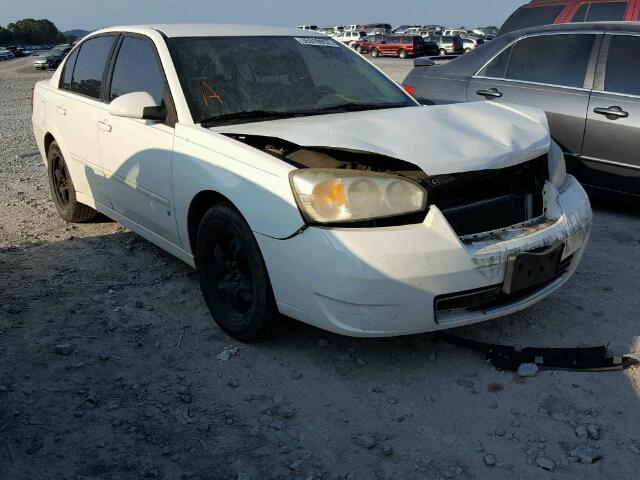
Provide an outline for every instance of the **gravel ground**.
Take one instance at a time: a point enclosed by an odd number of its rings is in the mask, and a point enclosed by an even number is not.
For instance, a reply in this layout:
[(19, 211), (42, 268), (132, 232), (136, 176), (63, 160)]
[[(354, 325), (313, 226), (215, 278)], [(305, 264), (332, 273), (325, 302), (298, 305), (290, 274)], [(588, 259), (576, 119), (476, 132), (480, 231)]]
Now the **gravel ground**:
[[(27, 59), (0, 63), (0, 453), (1, 479), (430, 479), (637, 478), (640, 464), (639, 370), (602, 373), (543, 371), (529, 378), (491, 368), (478, 354), (443, 343), (434, 334), (379, 340), (348, 339), (298, 324), (277, 339), (252, 345), (240, 345), (224, 335), (209, 318), (192, 269), (105, 217), (84, 225), (66, 225), (57, 215), (50, 199), (45, 170), (36, 151), (29, 120), (31, 86), (48, 74), (31, 72)], [(575, 346), (608, 343), (623, 352), (638, 350), (640, 229), (638, 216), (616, 206), (596, 205), (592, 240), (578, 273), (566, 287), (526, 312), (455, 332), (464, 336), (519, 346)], [(378, 63), (400, 81), (411, 63), (383, 58)]]

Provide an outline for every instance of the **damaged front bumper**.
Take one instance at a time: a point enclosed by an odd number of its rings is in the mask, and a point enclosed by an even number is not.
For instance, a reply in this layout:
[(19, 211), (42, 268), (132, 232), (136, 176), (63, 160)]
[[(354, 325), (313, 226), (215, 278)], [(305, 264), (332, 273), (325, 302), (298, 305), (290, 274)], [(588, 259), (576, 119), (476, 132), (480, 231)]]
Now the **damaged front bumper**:
[[(480, 235), (458, 237), (436, 205), (432, 207), (422, 224), (377, 228), (329, 228), (311, 227), (290, 239), (282, 240), (256, 234), (268, 269), (275, 296), (281, 313), (326, 330), (353, 336), (395, 336), (433, 331), (470, 324), (511, 314), (538, 302), (556, 290), (568, 280), (577, 267), (589, 238), (592, 214), (587, 195), (575, 179), (570, 176), (559, 192), (549, 181), (544, 187), (544, 216), (527, 223)], [(457, 304), (449, 302), (439, 309), (437, 300), (493, 289), (500, 289), (505, 280), (507, 262), (510, 256), (523, 252), (535, 251), (559, 242), (564, 245), (559, 273), (554, 279), (532, 290), (515, 295), (500, 295), (496, 298)]]

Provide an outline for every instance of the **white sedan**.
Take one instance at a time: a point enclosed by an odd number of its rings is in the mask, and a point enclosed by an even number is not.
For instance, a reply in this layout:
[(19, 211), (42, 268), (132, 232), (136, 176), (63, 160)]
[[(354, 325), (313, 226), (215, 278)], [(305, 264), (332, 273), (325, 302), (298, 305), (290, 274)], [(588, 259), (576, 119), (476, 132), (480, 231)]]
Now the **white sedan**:
[(32, 122), (37, 143), (48, 170), (54, 202), (62, 218), (69, 222), (88, 221), (99, 211), (198, 269), (203, 295), (216, 323), (232, 336), (247, 341), (276, 333), (286, 316), (341, 334), (357, 336), (393, 336), (444, 329), (505, 316), (534, 304), (562, 286), (575, 271), (589, 238), (592, 214), (586, 194), (574, 178), (566, 174), (563, 154), (551, 139), (543, 111), (486, 102), (424, 108), (372, 64), (337, 41), (308, 30), (212, 25), (158, 25), (110, 28), (94, 32), (76, 46), (50, 80), (39, 82), (34, 89)]

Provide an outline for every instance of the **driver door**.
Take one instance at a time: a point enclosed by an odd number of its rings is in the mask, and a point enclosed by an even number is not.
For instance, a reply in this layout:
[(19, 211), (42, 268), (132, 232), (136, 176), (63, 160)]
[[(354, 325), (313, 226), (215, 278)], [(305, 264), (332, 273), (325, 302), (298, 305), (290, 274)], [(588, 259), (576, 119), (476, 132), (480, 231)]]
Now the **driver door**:
[[(175, 244), (179, 244), (173, 204), (171, 174), (174, 129), (170, 119), (164, 122), (118, 117), (111, 115), (106, 108), (101, 113), (98, 123), (100, 151), (105, 176), (108, 180), (111, 205), (117, 212), (154, 233)], [(158, 105), (165, 106), (171, 118), (173, 107), (170, 94), (155, 46), (147, 37), (127, 34), (121, 38), (112, 70), (110, 83), (107, 92), (109, 103), (123, 94), (142, 91), (150, 93)]]

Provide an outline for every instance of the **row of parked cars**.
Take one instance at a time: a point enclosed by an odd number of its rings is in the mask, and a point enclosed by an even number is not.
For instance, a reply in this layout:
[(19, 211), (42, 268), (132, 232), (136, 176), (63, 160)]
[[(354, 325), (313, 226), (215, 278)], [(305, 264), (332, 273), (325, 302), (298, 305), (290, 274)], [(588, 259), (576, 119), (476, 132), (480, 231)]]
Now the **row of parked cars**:
[(405, 24), (392, 28), (390, 24), (380, 23), (370, 24), (326, 27), (318, 28), (312, 25), (300, 26), (298, 28), (317, 31), (349, 46), (364, 54), (371, 53), (373, 57), (388, 55), (397, 56), (404, 59), (409, 56), (430, 55), (457, 55), (468, 52), (487, 41), (495, 38), (497, 31), (491, 28), (480, 28), (473, 30), (447, 28), (439, 25), (425, 25)]

